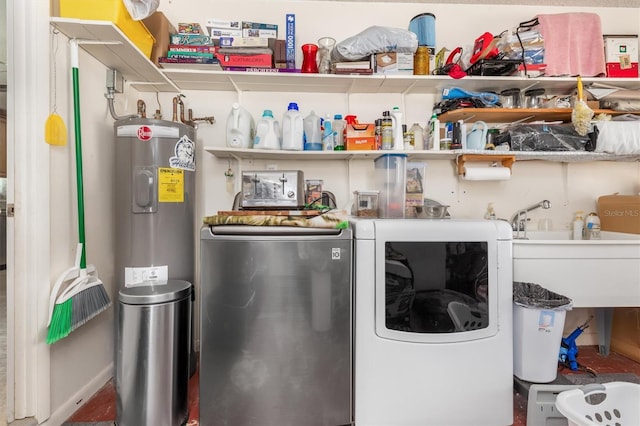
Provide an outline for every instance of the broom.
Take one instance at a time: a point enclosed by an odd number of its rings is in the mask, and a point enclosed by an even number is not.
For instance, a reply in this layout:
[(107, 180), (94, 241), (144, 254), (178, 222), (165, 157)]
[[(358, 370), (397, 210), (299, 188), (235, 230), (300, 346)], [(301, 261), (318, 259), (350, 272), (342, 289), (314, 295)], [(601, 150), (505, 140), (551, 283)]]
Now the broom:
[[(73, 87), (76, 172), (78, 215), (79, 253), (78, 272), (77, 276), (65, 289), (60, 295), (56, 295), (58, 288), (54, 287), (55, 305), (50, 316), (49, 330), (46, 343), (50, 344), (60, 340), (110, 306), (111, 302), (102, 282), (98, 277), (94, 265), (86, 266), (83, 184), (82, 157), (80, 106), (78, 58), (78, 41), (74, 38), (70, 43), (70, 52), (72, 69)], [(75, 258), (78, 259), (78, 252)], [(75, 266), (69, 269), (74, 270)]]

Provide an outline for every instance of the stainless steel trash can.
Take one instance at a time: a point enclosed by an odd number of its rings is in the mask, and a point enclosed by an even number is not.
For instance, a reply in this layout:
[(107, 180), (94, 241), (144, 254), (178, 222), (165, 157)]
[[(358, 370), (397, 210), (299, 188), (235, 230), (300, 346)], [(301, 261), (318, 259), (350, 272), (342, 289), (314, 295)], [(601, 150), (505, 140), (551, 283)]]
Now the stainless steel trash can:
[(182, 280), (169, 280), (164, 284), (124, 288), (119, 293), (119, 302), (116, 371), (117, 414), (116, 421), (117, 426), (174, 426), (186, 424), (188, 418), (188, 393), (191, 320), (191, 300), (192, 284)]

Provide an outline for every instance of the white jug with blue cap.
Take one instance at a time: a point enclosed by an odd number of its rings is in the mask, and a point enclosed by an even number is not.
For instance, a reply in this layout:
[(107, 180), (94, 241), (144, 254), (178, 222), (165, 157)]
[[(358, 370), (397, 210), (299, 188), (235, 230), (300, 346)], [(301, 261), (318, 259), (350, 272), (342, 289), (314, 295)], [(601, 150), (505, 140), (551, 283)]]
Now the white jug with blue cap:
[(470, 131), (467, 135), (466, 140), (466, 148), (473, 150), (481, 150), (485, 149), (486, 142), (488, 130), (488, 125), (483, 121), (476, 121), (473, 125)]

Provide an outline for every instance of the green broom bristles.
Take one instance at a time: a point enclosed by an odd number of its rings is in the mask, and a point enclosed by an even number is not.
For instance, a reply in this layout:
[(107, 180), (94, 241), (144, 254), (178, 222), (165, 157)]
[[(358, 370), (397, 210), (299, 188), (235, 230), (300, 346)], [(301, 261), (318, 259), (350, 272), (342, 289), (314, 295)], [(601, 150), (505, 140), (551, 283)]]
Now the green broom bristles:
[(51, 344), (63, 338), (68, 336), (71, 330), (72, 306), (72, 300), (69, 299), (61, 303), (56, 303), (52, 316), (51, 324), (49, 326), (48, 334), (46, 342), (47, 344)]

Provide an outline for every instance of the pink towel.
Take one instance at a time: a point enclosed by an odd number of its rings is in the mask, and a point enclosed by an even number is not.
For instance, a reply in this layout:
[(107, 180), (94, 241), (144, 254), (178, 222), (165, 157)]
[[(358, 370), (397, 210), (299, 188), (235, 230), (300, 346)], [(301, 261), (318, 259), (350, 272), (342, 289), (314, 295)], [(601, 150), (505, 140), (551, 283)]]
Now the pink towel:
[(600, 16), (594, 13), (564, 13), (560, 14), (542, 14), (537, 16), (540, 24), (540, 31), (544, 39), (546, 71), (546, 76), (605, 76), (606, 70), (604, 52), (604, 44)]

